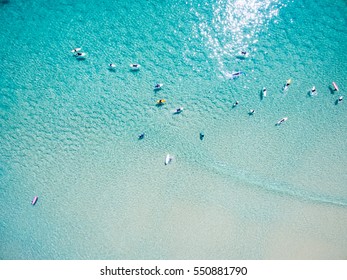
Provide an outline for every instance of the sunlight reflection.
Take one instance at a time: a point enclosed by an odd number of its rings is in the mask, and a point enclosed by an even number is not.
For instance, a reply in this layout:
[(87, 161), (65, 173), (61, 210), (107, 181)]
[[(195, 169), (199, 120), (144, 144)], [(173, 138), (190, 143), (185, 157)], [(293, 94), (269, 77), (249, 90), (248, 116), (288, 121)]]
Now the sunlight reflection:
[(245, 50), (249, 51), (254, 45), (260, 32), (265, 31), (271, 19), (277, 16), (280, 8), (284, 7), (283, 0), (217, 0), (211, 4), (207, 4), (203, 7), (198, 6), (191, 0), (192, 8), (198, 18), (198, 22), (193, 30), (193, 38), (199, 39), (206, 45), (203, 47), (209, 50), (208, 58), (216, 59), (222, 73), (226, 74), (224, 62), (231, 59), (241, 51)]

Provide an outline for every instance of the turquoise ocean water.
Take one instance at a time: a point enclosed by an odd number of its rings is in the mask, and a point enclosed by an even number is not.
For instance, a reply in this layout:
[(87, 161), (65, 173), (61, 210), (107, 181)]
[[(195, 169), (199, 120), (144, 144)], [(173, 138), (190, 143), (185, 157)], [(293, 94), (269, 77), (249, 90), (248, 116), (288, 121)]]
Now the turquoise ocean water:
[[(346, 96), (347, 5), (345, 0), (299, 1), (277, 0), (149, 1), (77, 1), (9, 0), (0, 2), (0, 126), (0, 259), (347, 259), (347, 103), (334, 104), (339, 96)], [(77, 60), (69, 50), (80, 46), (88, 55), (85, 60)], [(141, 63), (140, 72), (129, 71), (129, 63)], [(246, 73), (235, 80), (228, 79), (233, 70)], [(175, 155), (172, 164), (164, 166), (166, 153)], [(293, 82), (286, 93), (281, 88), (289, 77)], [(248, 58), (240, 60), (237, 56), (242, 49), (250, 53)], [(157, 81), (164, 84), (162, 91), (154, 92), (153, 86)], [(159, 108), (154, 105), (161, 97), (168, 102)], [(308, 92), (315, 84), (318, 96), (309, 96)], [(173, 115), (173, 109), (183, 106), (184, 113)], [(331, 86), (334, 80), (340, 88), (339, 92), (332, 91)], [(260, 90), (267, 87), (267, 98), (261, 99)], [(284, 116), (289, 120), (280, 126), (274, 126)], [(36, 194), (40, 198), (34, 207), (30, 203)], [(113, 72), (108, 69), (109, 62), (118, 65)], [(145, 138), (139, 142), (137, 135), (145, 131)], [(198, 138), (201, 131), (206, 135), (203, 141)], [(253, 116), (248, 115), (250, 108), (256, 110)], [(231, 108), (236, 100), (240, 102), (237, 107)]]

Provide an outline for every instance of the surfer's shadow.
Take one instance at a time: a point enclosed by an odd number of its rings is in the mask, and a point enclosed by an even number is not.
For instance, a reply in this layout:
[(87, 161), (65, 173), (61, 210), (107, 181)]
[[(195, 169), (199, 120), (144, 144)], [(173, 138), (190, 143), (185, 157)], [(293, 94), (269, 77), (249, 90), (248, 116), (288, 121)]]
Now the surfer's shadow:
[(330, 92), (330, 94), (335, 94), (336, 91), (335, 90), (332, 86), (328, 86), (328, 88)]

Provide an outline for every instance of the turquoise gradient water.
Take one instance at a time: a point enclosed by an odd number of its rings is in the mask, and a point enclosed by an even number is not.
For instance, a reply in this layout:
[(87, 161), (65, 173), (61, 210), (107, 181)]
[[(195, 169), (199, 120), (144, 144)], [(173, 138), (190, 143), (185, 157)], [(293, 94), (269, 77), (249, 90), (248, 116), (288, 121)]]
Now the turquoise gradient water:
[[(336, 105), (336, 100), (346, 92), (346, 22), (347, 6), (345, 1), (230, 0), (210, 1), (90, 1), (86, 3), (69, 1), (19, 1), (0, 1), (0, 89), (0, 140), (0, 259), (345, 259), (347, 255), (347, 150), (346, 101)], [(85, 60), (77, 60), (69, 50), (80, 46), (88, 55)], [(233, 70), (246, 73), (235, 80), (228, 79)], [(141, 71), (133, 72), (128, 68), (131, 63), (141, 63)], [(174, 156), (173, 163), (165, 167), (164, 162), (167, 152)], [(250, 52), (247, 59), (236, 58), (241, 49)], [(286, 93), (281, 88), (289, 77), (293, 82)], [(160, 108), (155, 106), (156, 99), (165, 98), (168, 102)], [(162, 90), (154, 93), (153, 86), (158, 82), (165, 84)], [(319, 95), (312, 97), (307, 93), (314, 84)], [(284, 116), (289, 120), (279, 127), (274, 124)], [(333, 92), (331, 86), (334, 80), (340, 88), (340, 92)], [(36, 194), (40, 198), (34, 207), (29, 203)], [(267, 98), (261, 99), (260, 90), (267, 87)], [(172, 110), (183, 106), (183, 113), (175, 115)], [(113, 72), (108, 69), (109, 62), (118, 65)], [(145, 131), (145, 138), (139, 142), (137, 135)], [(198, 138), (201, 131), (206, 135), (203, 141)], [(256, 109), (253, 116), (248, 115), (249, 109)], [(236, 108), (231, 107), (237, 99), (240, 103)]]

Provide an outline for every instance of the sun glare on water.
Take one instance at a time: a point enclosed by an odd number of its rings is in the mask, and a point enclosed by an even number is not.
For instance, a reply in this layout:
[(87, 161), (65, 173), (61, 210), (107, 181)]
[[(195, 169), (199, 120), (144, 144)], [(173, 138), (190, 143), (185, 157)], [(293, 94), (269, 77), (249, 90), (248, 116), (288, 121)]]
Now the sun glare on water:
[(216, 62), (222, 75), (227, 75), (228, 71), (226, 70), (225, 61), (230, 60), (242, 51), (256, 51), (257, 38), (261, 31), (265, 31), (270, 20), (278, 15), (280, 8), (284, 6), (281, 0), (222, 0), (216, 1), (211, 4), (198, 5), (192, 0), (191, 2), (192, 10), (197, 18), (197, 22), (193, 28), (192, 41), (201, 42), (204, 44), (204, 48), (208, 49), (208, 58)]

